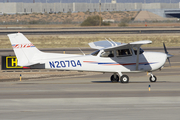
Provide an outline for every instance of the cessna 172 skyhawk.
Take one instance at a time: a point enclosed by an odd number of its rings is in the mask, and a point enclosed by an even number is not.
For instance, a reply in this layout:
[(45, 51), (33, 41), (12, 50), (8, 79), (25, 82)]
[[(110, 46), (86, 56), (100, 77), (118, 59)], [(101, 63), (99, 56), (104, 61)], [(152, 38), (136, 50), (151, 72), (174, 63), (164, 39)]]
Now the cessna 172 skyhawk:
[[(18, 66), (28, 66), (33, 68), (35, 66), (39, 68), (52, 69), (70, 70), (83, 71), (89, 71), (113, 73), (113, 74), (110, 78), (111, 81), (114, 82), (128, 83), (130, 78), (122, 73), (135, 72), (148, 72), (150, 76), (150, 82), (156, 82), (157, 78), (151, 72), (162, 68), (165, 63), (167, 58), (172, 57), (167, 51), (165, 45), (164, 46), (166, 54), (158, 52), (144, 52), (139, 46), (146, 44), (150, 44), (153, 42), (149, 40), (138, 41), (126, 44), (127, 43), (121, 43), (115, 42), (111, 40), (107, 40), (89, 43), (90, 47), (98, 50), (89, 55), (62, 54), (52, 53), (47, 53), (39, 51), (22, 33), (17, 33), (13, 34), (7, 34), (11, 42), (13, 49), (18, 60)], [(118, 79), (120, 75), (120, 80)]]

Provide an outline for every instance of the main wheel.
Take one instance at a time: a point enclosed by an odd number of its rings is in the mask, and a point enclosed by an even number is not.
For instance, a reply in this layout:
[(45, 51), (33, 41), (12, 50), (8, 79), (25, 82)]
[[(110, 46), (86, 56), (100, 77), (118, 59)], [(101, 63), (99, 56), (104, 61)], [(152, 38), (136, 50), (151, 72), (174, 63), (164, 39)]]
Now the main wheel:
[(151, 82), (156, 82), (157, 79), (156, 76), (153, 75), (153, 78), (151, 75), (149, 79), (150, 81)]
[(110, 79), (112, 80), (110, 81), (114, 83), (119, 82), (119, 76), (117, 74), (115, 79), (114, 75), (112, 75)]
[(129, 81), (129, 77), (126, 75), (122, 75), (120, 78), (121, 83), (128, 83)]

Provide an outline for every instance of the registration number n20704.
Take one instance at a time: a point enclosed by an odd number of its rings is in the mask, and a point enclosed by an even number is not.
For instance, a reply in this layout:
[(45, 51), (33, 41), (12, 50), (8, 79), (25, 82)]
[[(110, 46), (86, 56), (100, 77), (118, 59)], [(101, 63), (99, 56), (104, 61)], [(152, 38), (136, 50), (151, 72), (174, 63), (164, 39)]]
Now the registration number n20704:
[(63, 61), (49, 61), (49, 64), (51, 68), (60, 68), (71, 67), (75, 67), (80, 66), (81, 68), (82, 65), (80, 61), (81, 60), (74, 61), (76, 60), (67, 60)]

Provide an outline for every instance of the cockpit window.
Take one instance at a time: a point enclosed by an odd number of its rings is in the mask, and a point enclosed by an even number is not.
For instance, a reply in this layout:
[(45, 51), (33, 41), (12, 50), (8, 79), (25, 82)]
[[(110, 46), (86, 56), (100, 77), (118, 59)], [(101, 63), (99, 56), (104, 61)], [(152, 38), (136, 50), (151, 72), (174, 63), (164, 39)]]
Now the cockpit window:
[(105, 51), (101, 53), (100, 57), (114, 57), (114, 51)]
[[(137, 55), (137, 48), (135, 47), (133, 48), (135, 55)], [(144, 50), (140, 48), (139, 54), (141, 54), (145, 51)]]
[(116, 51), (116, 55), (117, 57), (128, 56), (132, 55), (132, 51), (129, 49), (121, 49)]
[(92, 53), (91, 54), (91, 55), (96, 56), (97, 56), (100, 51), (101, 50), (98, 50)]

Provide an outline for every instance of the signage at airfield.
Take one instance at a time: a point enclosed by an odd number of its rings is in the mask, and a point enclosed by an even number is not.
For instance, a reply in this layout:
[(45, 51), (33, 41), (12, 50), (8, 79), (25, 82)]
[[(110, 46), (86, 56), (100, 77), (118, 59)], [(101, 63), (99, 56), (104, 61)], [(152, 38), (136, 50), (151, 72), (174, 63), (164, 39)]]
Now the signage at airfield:
[(23, 69), (23, 66), (17, 66), (17, 60), (16, 56), (2, 56), (1, 63), (2, 63), (1, 66), (2, 66), (2, 70), (15, 69)]

